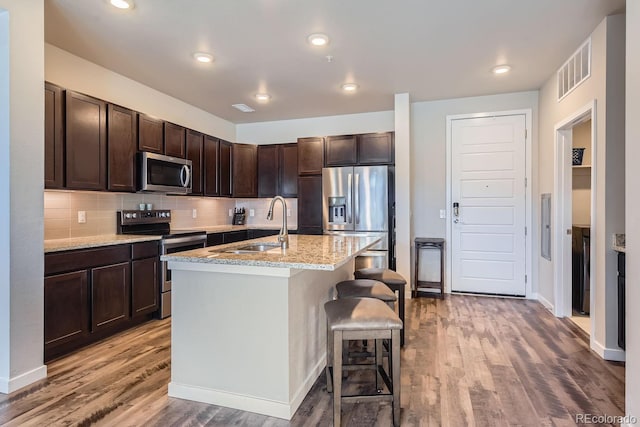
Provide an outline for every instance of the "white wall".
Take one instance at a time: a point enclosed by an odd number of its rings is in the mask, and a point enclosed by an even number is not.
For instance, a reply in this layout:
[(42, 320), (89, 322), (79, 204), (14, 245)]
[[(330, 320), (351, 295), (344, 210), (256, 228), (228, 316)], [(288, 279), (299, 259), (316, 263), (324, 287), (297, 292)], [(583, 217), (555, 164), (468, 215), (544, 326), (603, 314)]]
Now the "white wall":
[(628, 1), (626, 7), (626, 143), (626, 277), (626, 315), (627, 334), (626, 335), (626, 403), (625, 408), (626, 414), (640, 417), (640, 335), (635, 328), (640, 324), (640, 311), (637, 307), (640, 303), (640, 266), (640, 220), (640, 189), (637, 185), (640, 181), (640, 169), (637, 164), (640, 155), (640, 81), (638, 77), (640, 73), (640, 2)]
[(232, 142), (236, 142), (235, 125), (218, 117), (177, 99), (128, 78), (81, 58), (50, 44), (45, 44), (45, 79), (66, 89), (70, 89), (184, 126)]
[[(531, 109), (533, 114), (532, 120), (531, 139), (533, 146), (533, 153), (537, 152), (538, 91), (513, 93), (427, 102), (413, 103), (411, 113), (411, 132), (412, 136), (411, 149), (411, 169), (413, 224), (414, 237), (446, 237), (446, 219), (439, 219), (439, 209), (448, 209), (446, 205), (446, 116), (450, 115), (492, 112), (526, 109)], [(534, 219), (533, 224), (534, 229), (531, 235), (535, 236), (538, 225), (538, 207), (534, 204), (531, 211)], [(532, 165), (533, 175), (530, 180), (535, 184), (536, 159), (534, 154)], [(538, 240), (534, 239), (533, 254), (538, 253)], [(532, 277), (535, 292), (536, 275), (534, 268)]]
[[(596, 225), (595, 239), (596, 255), (595, 298), (595, 303), (592, 312), (602, 313), (606, 315), (595, 314), (595, 327), (591, 334), (602, 354), (606, 349), (617, 350), (616, 338), (617, 334), (616, 307), (617, 296), (615, 283), (617, 279), (616, 254), (612, 249), (612, 234), (624, 232), (624, 163), (624, 137), (615, 128), (623, 129), (624, 96), (619, 87), (624, 81), (624, 15), (606, 17), (591, 34), (592, 53), (591, 76), (560, 102), (557, 101), (557, 84), (555, 74), (549, 78), (540, 91), (539, 177), (537, 199), (541, 193), (554, 193), (554, 163), (555, 143), (554, 126), (571, 116), (577, 111), (596, 99), (596, 117), (593, 125), (596, 131), (596, 161), (591, 170), (596, 176), (596, 210), (592, 213), (592, 225)], [(552, 261), (539, 257), (539, 294), (554, 305), (553, 273), (554, 269), (553, 260), (559, 256), (552, 253)], [(554, 224), (552, 214), (552, 233), (560, 232)]]
[[(44, 114), (44, 7), (43, 0), (0, 0), (0, 9), (6, 9), (0, 21), (0, 107), (2, 130), (0, 134), (0, 273), (0, 353), (0, 392), (7, 393), (46, 376), (46, 368), (43, 364), (43, 246)], [(7, 68), (7, 21), (9, 25), (8, 64)]]

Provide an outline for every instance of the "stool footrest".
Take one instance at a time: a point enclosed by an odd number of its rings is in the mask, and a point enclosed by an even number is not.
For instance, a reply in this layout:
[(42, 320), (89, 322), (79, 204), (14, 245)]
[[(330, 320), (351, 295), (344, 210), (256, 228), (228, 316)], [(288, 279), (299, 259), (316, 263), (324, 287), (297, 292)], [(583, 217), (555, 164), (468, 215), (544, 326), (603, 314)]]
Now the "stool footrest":
[(393, 402), (393, 394), (383, 393), (382, 394), (368, 395), (354, 395), (342, 396), (343, 401), (348, 402), (353, 402), (355, 403), (365, 401), (386, 401)]

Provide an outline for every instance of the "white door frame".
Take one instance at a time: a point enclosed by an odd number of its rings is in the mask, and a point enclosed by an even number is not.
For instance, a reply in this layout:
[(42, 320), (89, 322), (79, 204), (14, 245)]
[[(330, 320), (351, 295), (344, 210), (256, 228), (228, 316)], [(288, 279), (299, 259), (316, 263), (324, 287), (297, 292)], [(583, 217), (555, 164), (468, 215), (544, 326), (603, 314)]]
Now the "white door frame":
[(528, 109), (493, 112), (489, 112), (470, 114), (446, 115), (446, 214), (445, 277), (445, 292), (451, 293), (451, 285), (452, 253), (451, 249), (452, 229), (451, 221), (452, 215), (452, 169), (451, 165), (452, 157), (452, 141), (451, 128), (453, 120), (518, 115), (524, 115), (527, 134), (525, 139), (526, 149), (525, 153), (526, 159), (525, 173), (527, 182), (525, 203), (526, 225), (528, 232), (525, 244), (525, 272), (527, 279), (525, 290), (527, 299), (534, 296), (532, 289), (532, 240), (532, 218), (533, 214), (532, 201), (532, 181), (531, 177), (532, 169), (532, 110)]
[[(597, 223), (596, 216), (596, 178), (597, 174), (596, 107), (595, 99), (555, 125), (554, 130), (555, 139), (554, 174), (554, 195), (553, 199), (554, 222), (552, 226), (554, 243), (552, 255), (554, 275), (554, 315), (558, 317), (572, 317), (572, 241), (570, 232), (572, 225), (572, 163), (572, 127), (591, 119), (591, 188), (590, 209), (591, 219), (590, 224), (592, 236), (596, 236)], [(595, 259), (597, 240), (593, 237), (590, 241), (590, 304), (591, 340), (593, 344), (596, 310), (594, 300), (596, 292), (594, 287), (597, 267)]]

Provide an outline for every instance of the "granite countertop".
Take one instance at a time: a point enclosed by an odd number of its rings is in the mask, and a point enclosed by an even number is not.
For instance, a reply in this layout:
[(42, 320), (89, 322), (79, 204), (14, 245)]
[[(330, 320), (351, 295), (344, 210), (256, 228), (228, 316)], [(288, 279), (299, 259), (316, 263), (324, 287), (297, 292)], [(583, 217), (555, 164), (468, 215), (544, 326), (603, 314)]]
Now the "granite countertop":
[(218, 264), (247, 266), (270, 267), (312, 270), (334, 270), (343, 265), (348, 261), (379, 241), (379, 237), (338, 236), (319, 235), (289, 235), (289, 248), (283, 251), (278, 247), (264, 252), (244, 253), (239, 254), (223, 252), (226, 250), (239, 247), (258, 242), (276, 242), (275, 237), (262, 238), (198, 249), (161, 256), (162, 261)]
[(613, 250), (618, 252), (625, 253), (626, 251), (626, 235), (624, 234), (614, 234), (614, 237)]
[(44, 252), (47, 253), (79, 249), (84, 249), (105, 246), (116, 245), (149, 241), (160, 240), (161, 236), (137, 235), (126, 235), (111, 234), (107, 235), (103, 235), (82, 237), (59, 239), (44, 240)]
[[(176, 231), (193, 230), (200, 230), (204, 231), (209, 234), (212, 233), (220, 233), (232, 231), (239, 231), (255, 229), (266, 230), (280, 230), (281, 226), (279, 222), (278, 224), (268, 225), (234, 225), (228, 224), (224, 225), (195, 227), (189, 228), (179, 228), (171, 229)], [(297, 229), (294, 227), (288, 227), (288, 231), (294, 231)]]

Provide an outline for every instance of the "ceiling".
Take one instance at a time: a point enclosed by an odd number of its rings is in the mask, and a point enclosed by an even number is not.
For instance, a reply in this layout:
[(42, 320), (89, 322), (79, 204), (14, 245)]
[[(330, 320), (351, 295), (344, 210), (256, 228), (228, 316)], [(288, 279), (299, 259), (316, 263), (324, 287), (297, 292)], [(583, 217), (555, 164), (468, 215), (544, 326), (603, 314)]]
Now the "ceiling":
[[(242, 123), (392, 110), (396, 93), (409, 93), (412, 102), (511, 92), (538, 89), (578, 47), (606, 15), (624, 11), (624, 0), (398, 0), (135, 0), (135, 8), (129, 11), (117, 10), (106, 0), (45, 0), (45, 38), (47, 42), (234, 123)], [(326, 47), (313, 47), (306, 41), (307, 35), (318, 32), (326, 33), (331, 40)], [(211, 64), (197, 63), (191, 55), (197, 51), (211, 52), (215, 59)], [(490, 69), (504, 62), (513, 68), (507, 75), (494, 76)], [(345, 94), (339, 86), (351, 80), (359, 85), (357, 93)], [(230, 105), (242, 102), (256, 109), (254, 113), (241, 113)], [(268, 103), (257, 102), (253, 95), (267, 91), (272, 97)]]

